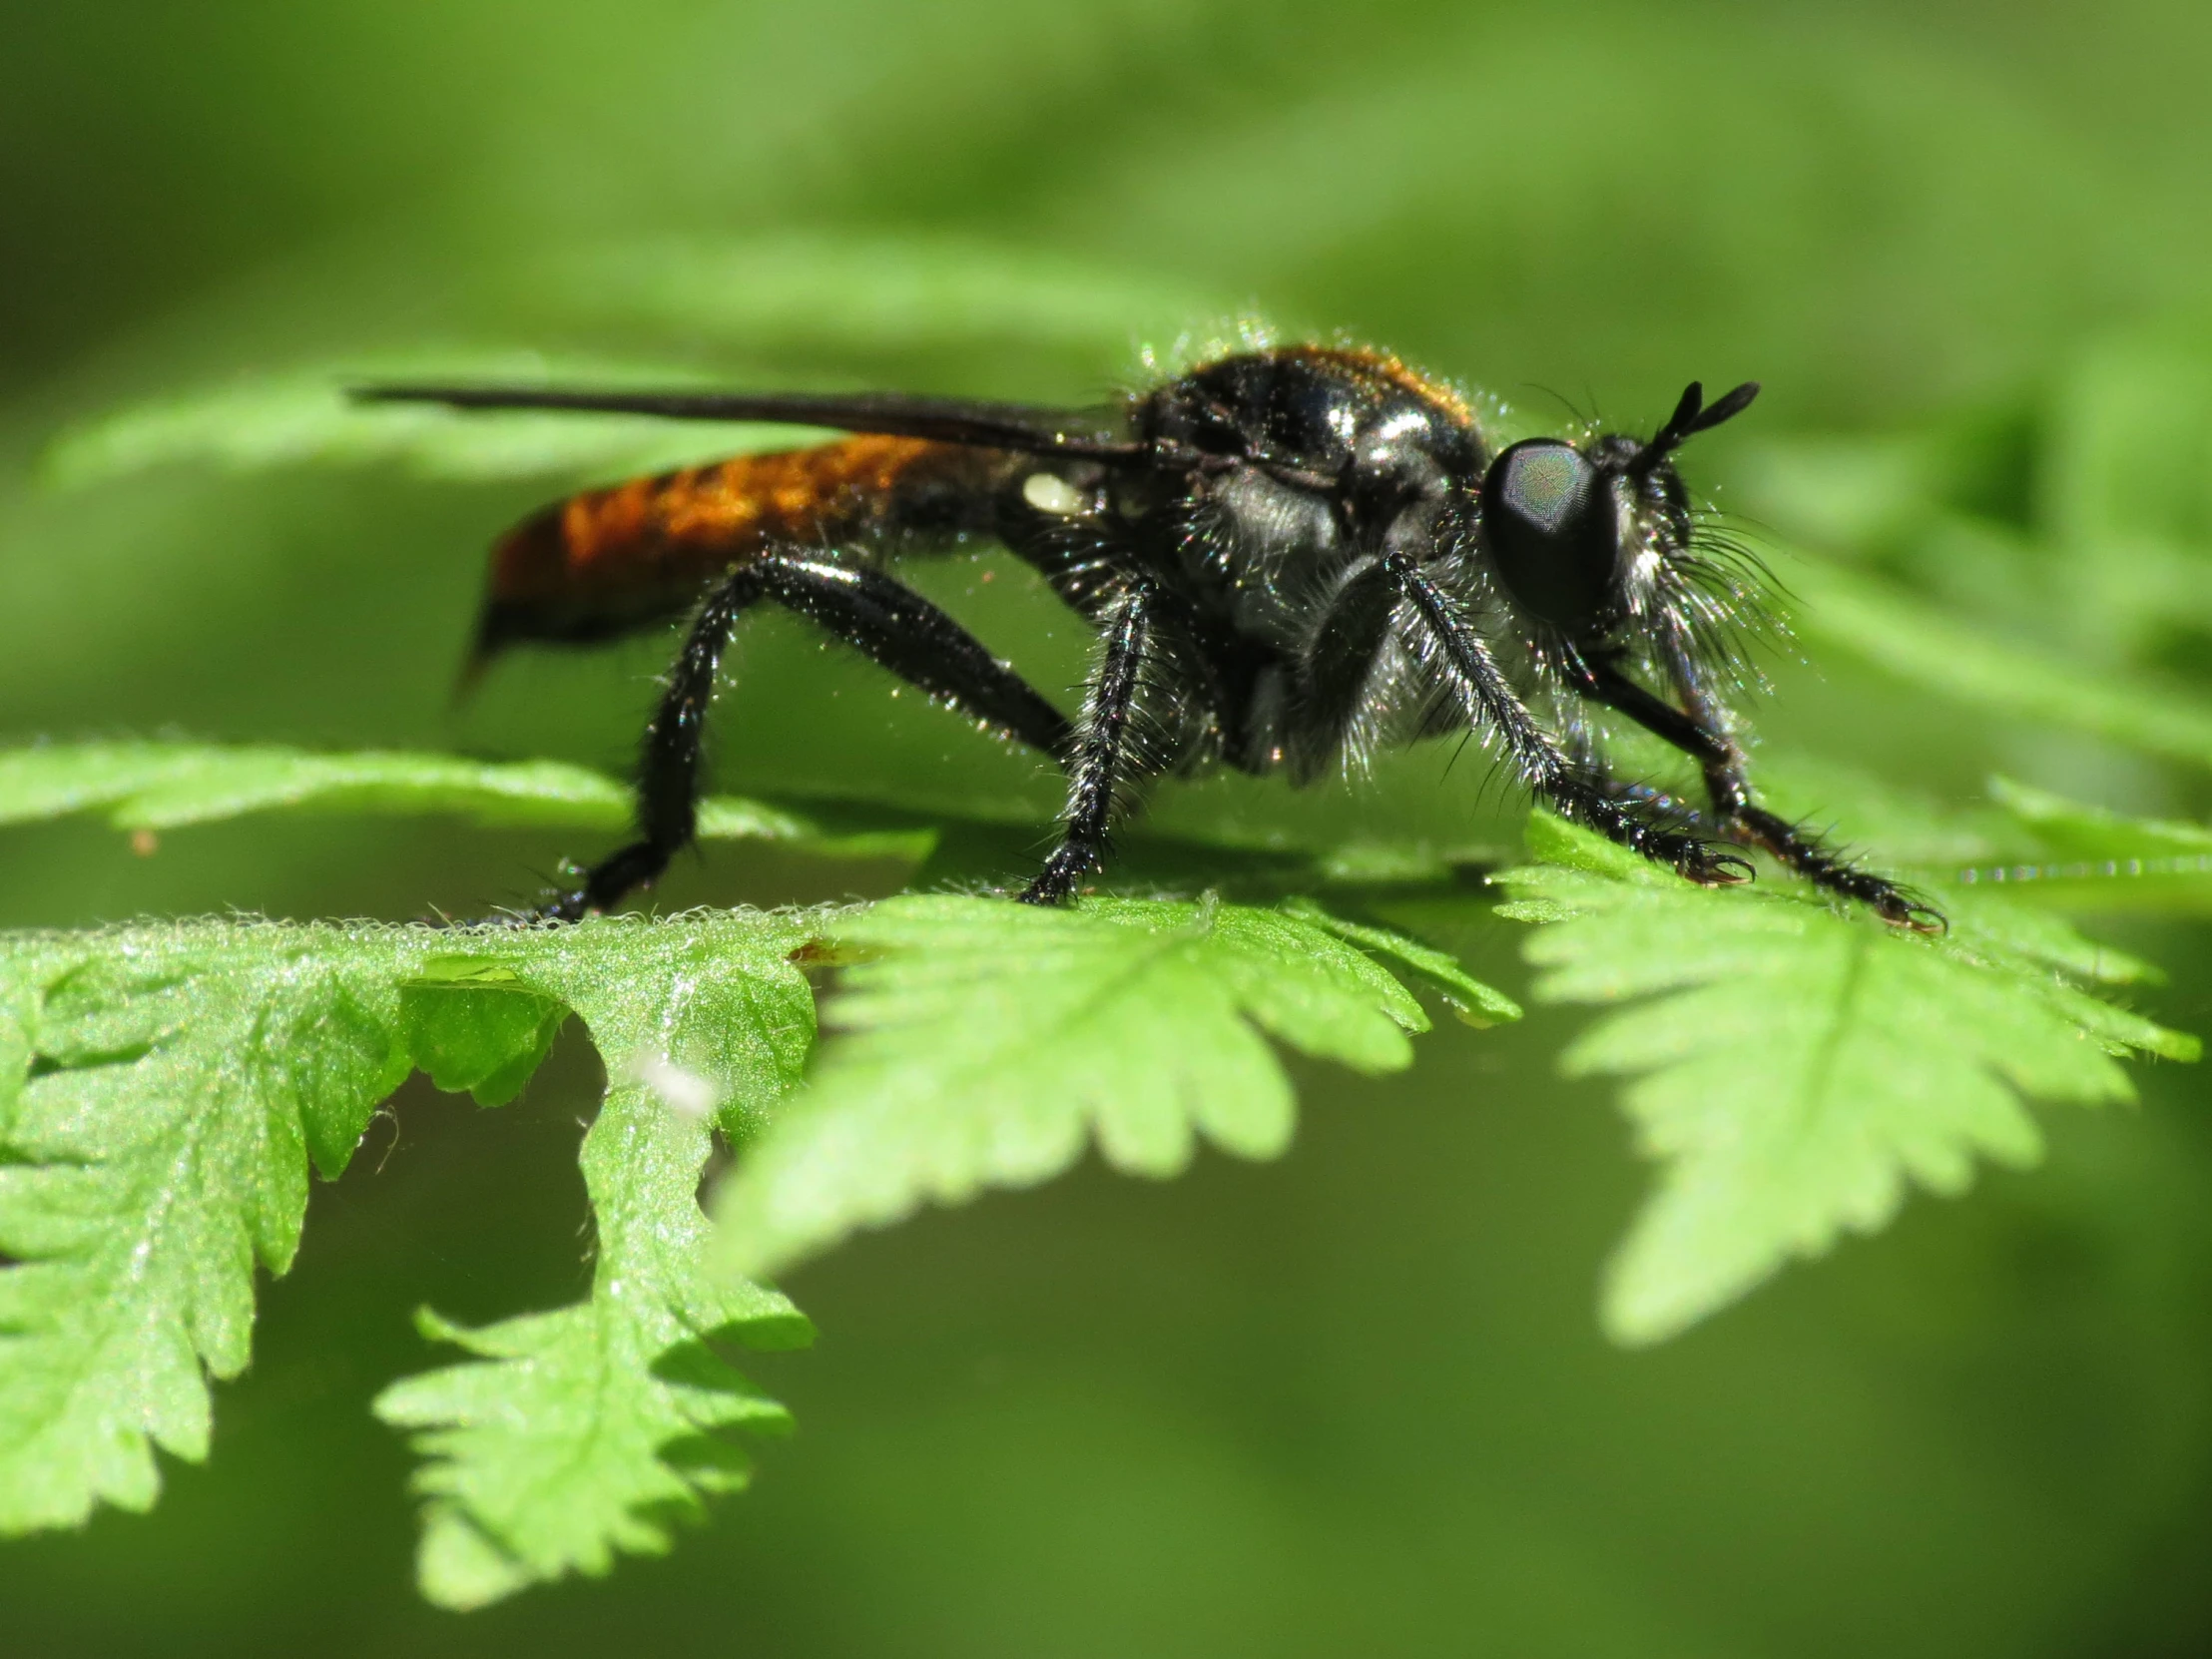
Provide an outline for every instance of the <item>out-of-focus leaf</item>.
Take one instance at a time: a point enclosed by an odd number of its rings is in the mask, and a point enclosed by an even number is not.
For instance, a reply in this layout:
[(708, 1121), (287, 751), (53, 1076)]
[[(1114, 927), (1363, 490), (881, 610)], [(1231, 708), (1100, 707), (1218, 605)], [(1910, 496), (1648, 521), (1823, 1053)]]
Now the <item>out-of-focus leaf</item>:
[(740, 350), (757, 351), (767, 345), (818, 344), (903, 356), (924, 348), (986, 344), (1073, 349), (1105, 366), (1133, 366), (1138, 346), (1220, 318), (1227, 309), (1220, 298), (1134, 270), (1119, 270), (1035, 249), (940, 237), (833, 237), (817, 234), (748, 240), (661, 242), (598, 250), (552, 261), (526, 284), (531, 301), (557, 305), (563, 314), (656, 324), (691, 337), (717, 338)]
[[(162, 830), (277, 810), (394, 815), (447, 813), (493, 827), (550, 827), (619, 831), (631, 823), (632, 793), (599, 773), (557, 762), (483, 763), (445, 756), (398, 752), (323, 755), (277, 746), (221, 746), (152, 742), (43, 746), (0, 752), (0, 825), (35, 822), (101, 810), (122, 830)], [(706, 838), (782, 840), (830, 855), (926, 858), (934, 837), (926, 830), (830, 834), (804, 817), (741, 798), (710, 797), (700, 805), (699, 833)]]
[(1848, 652), (1900, 679), (1991, 714), (2082, 732), (2152, 755), (2212, 767), (2212, 704), (2181, 686), (2086, 671), (2053, 653), (1998, 639), (1874, 578), (1843, 570), (1829, 561), (1793, 557), (1781, 568), (1782, 580), (1800, 601), (1792, 610), (1793, 624), (1807, 642)]
[[(823, 343), (886, 352), (986, 343), (1075, 349), (1095, 375), (1131, 372), (1151, 340), (1172, 351), (1179, 335), (1224, 313), (1219, 301), (1167, 282), (1058, 256), (949, 239), (788, 237), (760, 241), (627, 246), (536, 262), (516, 297), (562, 317), (564, 330), (582, 321), (655, 324), (688, 340), (719, 335), (749, 354)], [(686, 388), (705, 385), (698, 363), (455, 345), (312, 362), (176, 393), (87, 421), (57, 438), (44, 460), (50, 482), (79, 487), (156, 466), (195, 462), (241, 472), (281, 466), (398, 464), (427, 477), (461, 480), (624, 475), (812, 441), (822, 434), (798, 426), (539, 411), (461, 412), (433, 405), (352, 403), (346, 387), (397, 380)]]
[(348, 386), (404, 380), (688, 388), (701, 384), (696, 368), (458, 349), (327, 361), (177, 393), (89, 421), (57, 437), (44, 459), (47, 478), (61, 487), (81, 487), (156, 466), (196, 463), (240, 472), (291, 466), (400, 465), (422, 476), (463, 481), (646, 473), (720, 456), (793, 446), (820, 435), (806, 428), (754, 423), (680, 422), (645, 417), (532, 411), (464, 412), (427, 404), (359, 404), (346, 397)]
[(1736, 474), (1750, 510), (1811, 545), (1832, 549), (1880, 547), (1910, 533), (1946, 509), (1945, 490), (1950, 483), (1945, 446), (1921, 433), (1822, 438), (1807, 436), (1755, 445)]
[(2081, 859), (2136, 861), (2155, 858), (2195, 858), (2212, 853), (2212, 829), (2187, 823), (2126, 817), (2002, 778), (1993, 778), (1987, 788), (1992, 799), (2055, 853)]
[(2212, 563), (2212, 344), (2201, 330), (2166, 325), (2122, 331), (2091, 344), (2074, 362), (2053, 396), (2038, 495), (2044, 534), (2061, 547), (2109, 554), (2153, 542), (2191, 548), (2199, 565)]
[(1998, 777), (1989, 781), (1989, 795), (2031, 840), (2031, 848), (1972, 863), (1956, 873), (1963, 890), (2016, 902), (2077, 911), (2139, 911), (2204, 915), (2212, 912), (2212, 830), (2186, 823), (2125, 817)]

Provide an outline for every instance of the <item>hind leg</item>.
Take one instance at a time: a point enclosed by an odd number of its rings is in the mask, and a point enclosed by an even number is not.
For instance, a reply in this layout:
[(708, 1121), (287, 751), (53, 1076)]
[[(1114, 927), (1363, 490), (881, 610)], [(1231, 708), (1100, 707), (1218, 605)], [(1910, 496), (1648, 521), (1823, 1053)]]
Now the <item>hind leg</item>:
[(655, 881), (696, 832), (706, 719), (724, 654), (739, 618), (766, 600), (805, 616), (911, 685), (1006, 736), (1062, 760), (1069, 754), (1071, 730), (1064, 716), (948, 615), (886, 574), (792, 555), (771, 554), (733, 569), (709, 596), (693, 622), (642, 744), (637, 794), (638, 837), (592, 865), (576, 888), (556, 894), (539, 912), (547, 920), (571, 920), (609, 909), (631, 892)]

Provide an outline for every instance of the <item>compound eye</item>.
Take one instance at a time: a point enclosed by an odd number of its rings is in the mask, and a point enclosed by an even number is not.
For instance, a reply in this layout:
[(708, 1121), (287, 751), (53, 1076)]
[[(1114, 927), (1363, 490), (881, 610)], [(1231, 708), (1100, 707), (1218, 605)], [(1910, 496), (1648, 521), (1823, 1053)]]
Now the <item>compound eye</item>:
[(1572, 633), (1597, 625), (1612, 607), (1619, 566), (1619, 531), (1611, 481), (1570, 444), (1551, 439), (1529, 439), (1503, 450), (1488, 470), (1481, 496), (1482, 533), (1501, 580), (1518, 604), (1541, 619)]

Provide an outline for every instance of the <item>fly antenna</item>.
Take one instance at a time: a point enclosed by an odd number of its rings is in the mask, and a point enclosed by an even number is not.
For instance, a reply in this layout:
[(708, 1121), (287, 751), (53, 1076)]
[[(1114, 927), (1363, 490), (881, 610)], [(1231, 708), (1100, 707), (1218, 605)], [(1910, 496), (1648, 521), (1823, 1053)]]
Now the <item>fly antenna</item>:
[(1672, 414), (1656, 433), (1639, 448), (1628, 469), (1638, 475), (1647, 472), (1690, 437), (1729, 420), (1749, 406), (1761, 389), (1756, 380), (1740, 384), (1709, 405), (1703, 403), (1702, 383), (1693, 381), (1686, 387)]

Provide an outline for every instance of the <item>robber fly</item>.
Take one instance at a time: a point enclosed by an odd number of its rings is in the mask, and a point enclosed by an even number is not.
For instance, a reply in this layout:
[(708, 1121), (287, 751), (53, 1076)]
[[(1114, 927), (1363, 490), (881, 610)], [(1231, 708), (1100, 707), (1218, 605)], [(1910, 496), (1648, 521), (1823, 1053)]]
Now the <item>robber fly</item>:
[[(1052, 757), (1069, 781), (1058, 843), (1019, 897), (1058, 904), (1102, 866), (1112, 832), (1159, 775), (1218, 764), (1306, 783), (1413, 738), (1472, 731), (1551, 809), (1701, 885), (1737, 884), (1754, 870), (1728, 843), (1765, 848), (1789, 868), (1903, 926), (1933, 930), (1942, 918), (1893, 882), (1853, 866), (1805, 830), (1755, 804), (1723, 698), (1740, 674), (1727, 636), (1757, 599), (1753, 574), (1721, 554), (1674, 468), (1681, 444), (1743, 411), (1759, 388), (1747, 382), (1708, 404), (1694, 382), (1655, 433), (1525, 439), (1494, 451), (1462, 397), (1381, 352), (1292, 344), (1229, 354), (1106, 407), (1074, 410), (896, 394), (670, 393), (414, 384), (360, 388), (357, 397), (481, 410), (554, 409), (820, 425), (853, 434), (819, 447), (731, 459), (576, 495), (527, 519), (498, 544), (475, 645), (479, 662), (517, 643), (594, 643), (691, 613), (690, 627), (642, 746), (635, 838), (591, 867), (541, 911), (557, 921), (604, 910), (656, 879), (695, 834), (706, 715), (732, 629), (757, 604), (781, 604), (980, 726)], [(987, 538), (1026, 560), (1099, 637), (1081, 707), (1071, 719), (953, 619), (889, 574), (884, 557)], [(1582, 712), (1590, 704), (1627, 717), (1696, 762), (1711, 805), (1702, 812), (1607, 773)]]

